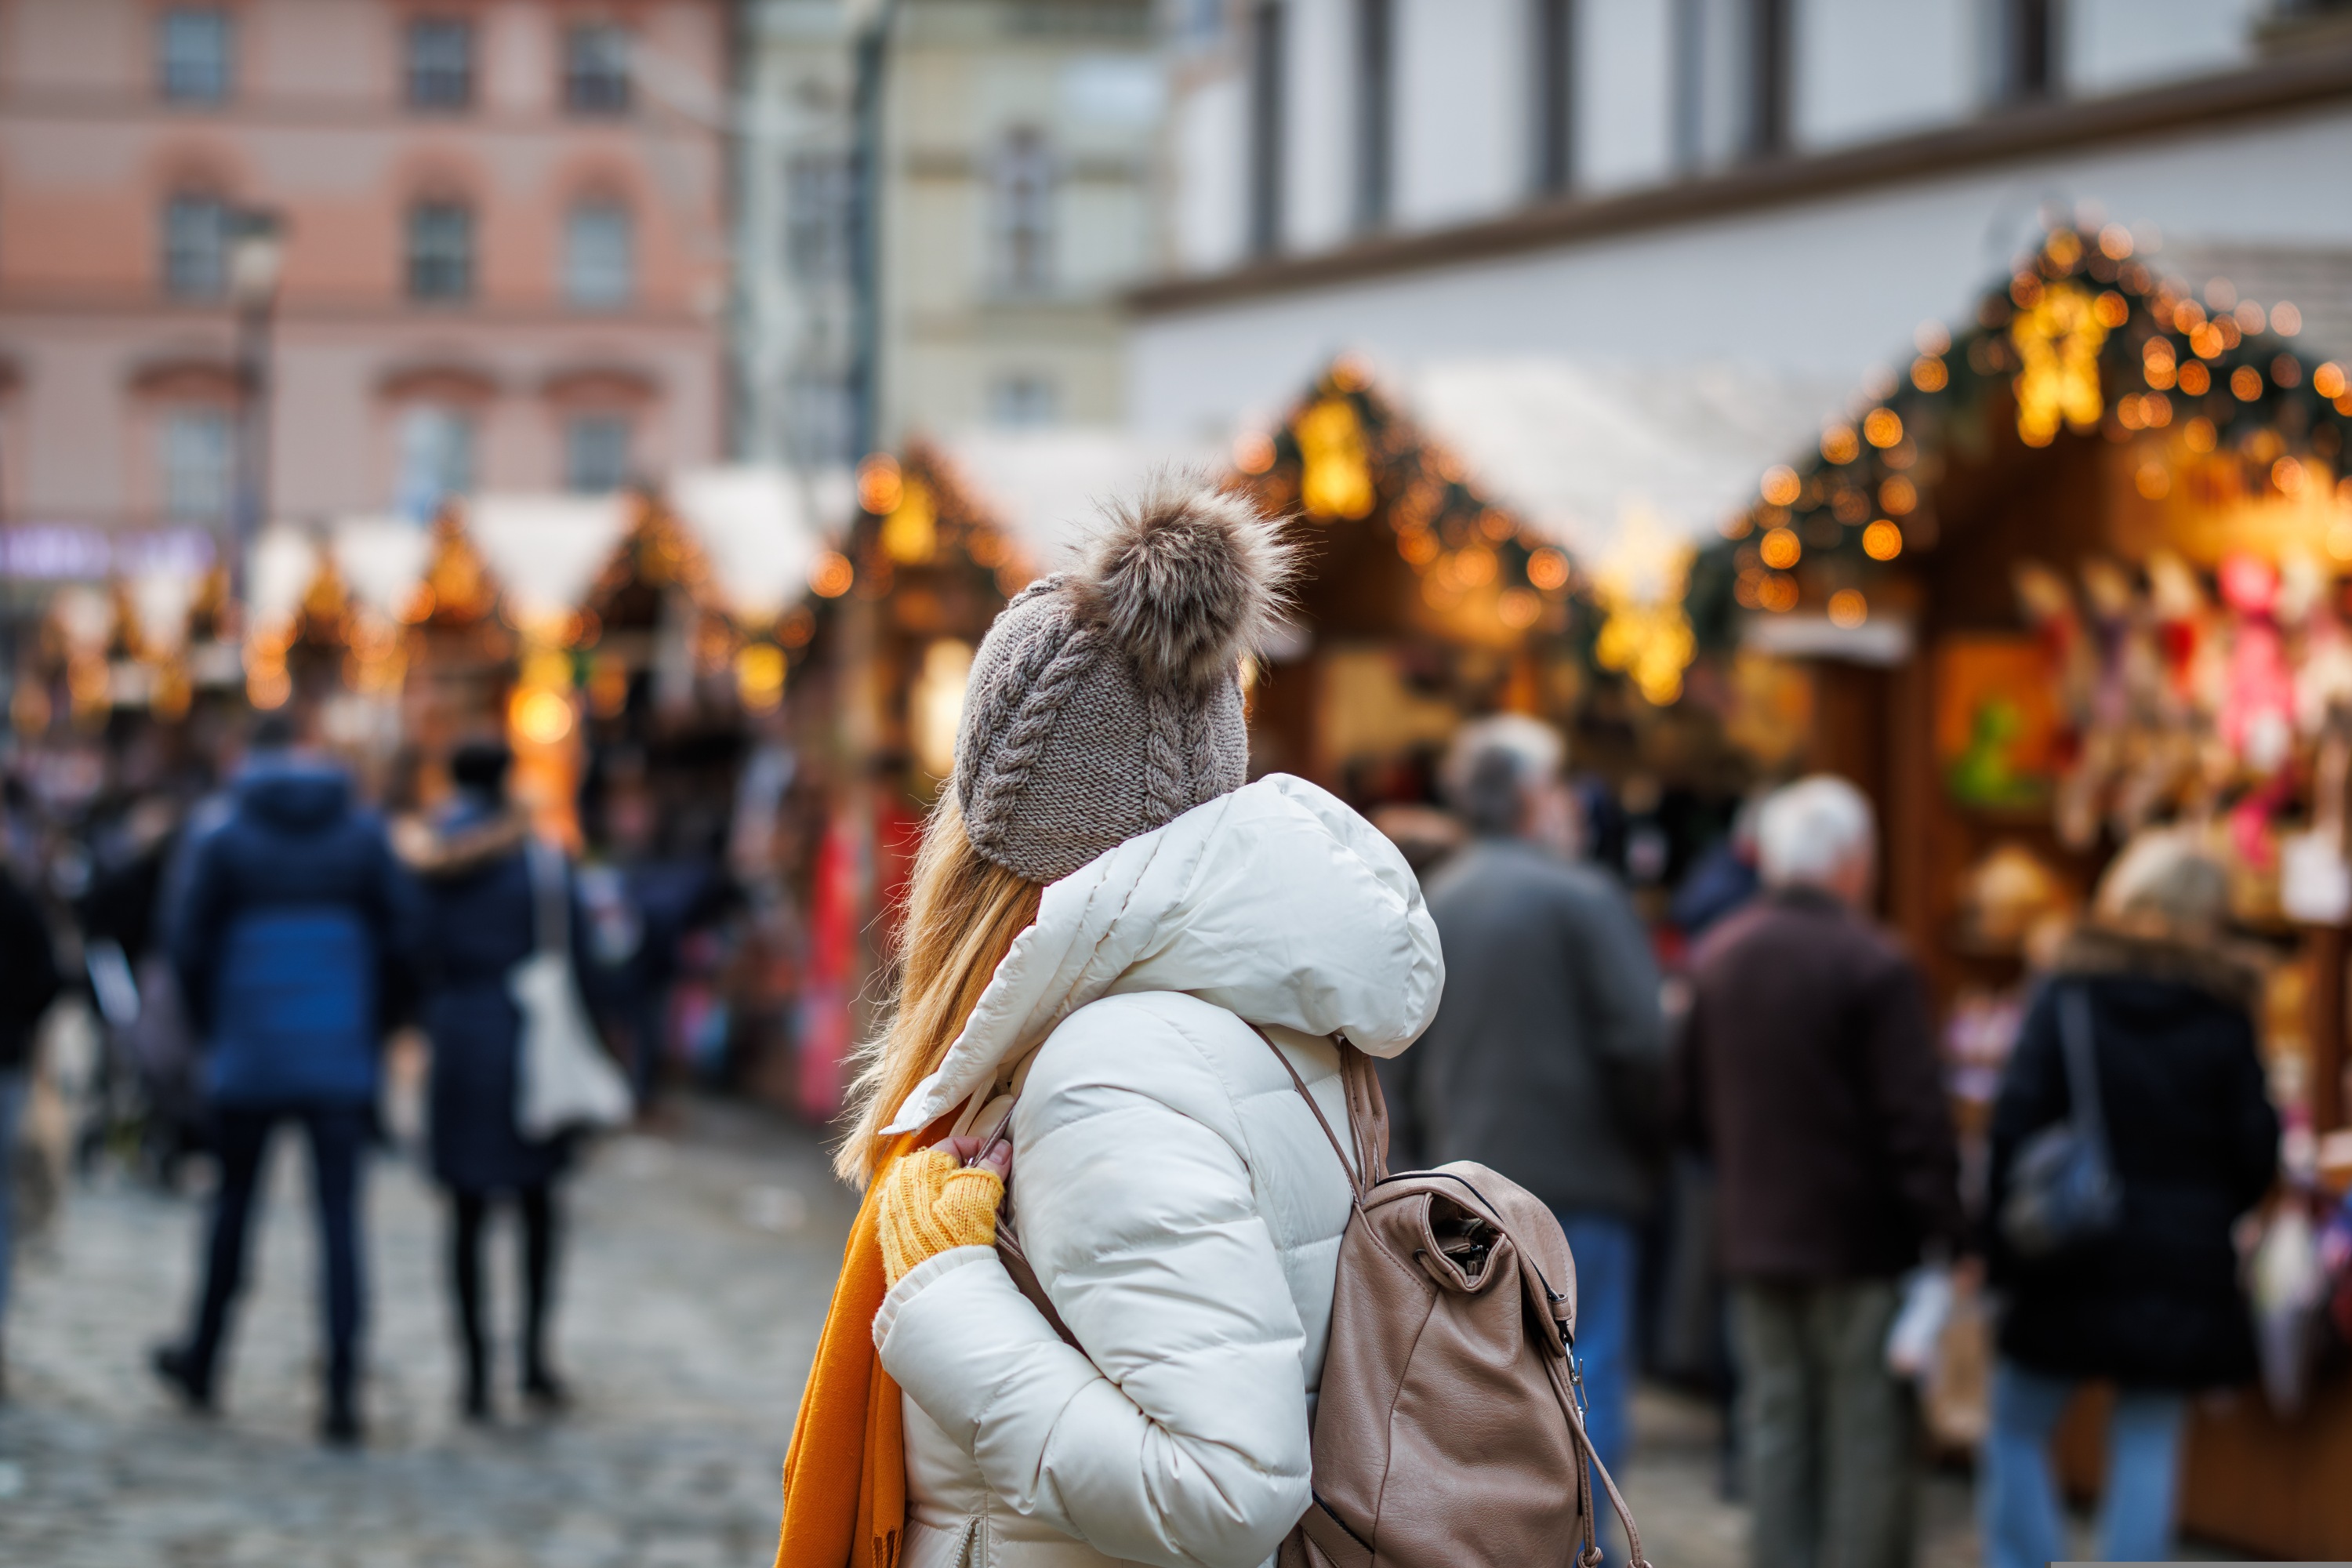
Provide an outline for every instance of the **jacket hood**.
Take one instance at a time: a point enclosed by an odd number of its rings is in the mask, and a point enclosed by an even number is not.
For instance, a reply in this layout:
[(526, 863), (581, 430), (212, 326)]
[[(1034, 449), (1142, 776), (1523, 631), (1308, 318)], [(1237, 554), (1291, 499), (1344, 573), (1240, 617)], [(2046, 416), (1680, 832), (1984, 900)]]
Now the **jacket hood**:
[(939, 1069), (918, 1085), (886, 1131), (917, 1131), (990, 1081), (1001, 1064), (1031, 1047), (1077, 1008), (1108, 995), (1153, 991), (1182, 992), (1227, 1009), (1248, 1021), (1322, 1037), (1339, 1032), (1373, 1057), (1395, 1057), (1421, 1034), (1434, 1016), (1444, 977), (1439, 939), (1416, 879), (1398, 849), (1353, 810), (1313, 784), (1273, 773), (1121, 844), (1044, 890), (1037, 922), (1016, 938)]
[(429, 822), (407, 819), (396, 826), (393, 837), (395, 850), (411, 870), (429, 879), (459, 879), (520, 851), (530, 836), (530, 820), (518, 806), (464, 798)]
[(2226, 944), (2132, 932), (2088, 921), (2067, 935), (2053, 958), (2052, 969), (2056, 975), (2084, 978), (2134, 978), (2189, 986), (2239, 1006), (2252, 1009), (2260, 999), (2263, 979), (2259, 959)]
[(338, 766), (322, 760), (295, 754), (262, 758), (247, 766), (235, 786), (240, 812), (282, 831), (314, 832), (340, 821), (352, 809), (351, 780)]

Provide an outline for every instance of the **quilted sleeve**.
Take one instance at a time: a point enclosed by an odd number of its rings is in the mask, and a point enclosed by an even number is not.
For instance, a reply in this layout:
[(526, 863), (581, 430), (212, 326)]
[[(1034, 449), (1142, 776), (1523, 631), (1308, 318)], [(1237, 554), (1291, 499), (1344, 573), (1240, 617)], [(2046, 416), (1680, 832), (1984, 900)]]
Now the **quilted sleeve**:
[(1013, 1187), (1022, 1241), (1057, 1310), (1085, 1349), (1083, 1359), (1060, 1343), (992, 1258), (941, 1271), (920, 1291), (893, 1303), (881, 1359), (900, 1387), (973, 1458), (991, 1487), (1022, 1512), (1040, 1518), (1115, 1558), (1181, 1568), (1254, 1568), (1266, 1560), (1310, 1500), (1303, 1331), (1272, 1237), (1255, 1199), (1233, 1092), (1182, 1029), (1140, 996), (1102, 1002), (1071, 1017), (1039, 1056), (1017, 1111)]

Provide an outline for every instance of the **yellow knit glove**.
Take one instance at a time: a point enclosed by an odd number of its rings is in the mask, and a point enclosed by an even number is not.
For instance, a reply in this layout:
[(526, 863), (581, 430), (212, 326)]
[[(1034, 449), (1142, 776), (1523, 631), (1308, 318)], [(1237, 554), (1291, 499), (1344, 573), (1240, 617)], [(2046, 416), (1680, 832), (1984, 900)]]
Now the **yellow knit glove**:
[(936, 1147), (912, 1152), (897, 1161), (884, 1178), (877, 1203), (879, 1233), (887, 1285), (895, 1286), (907, 1272), (928, 1258), (957, 1246), (993, 1245), (997, 1211), (1003, 1194), (1003, 1182), (992, 1170), (961, 1166), (949, 1151)]

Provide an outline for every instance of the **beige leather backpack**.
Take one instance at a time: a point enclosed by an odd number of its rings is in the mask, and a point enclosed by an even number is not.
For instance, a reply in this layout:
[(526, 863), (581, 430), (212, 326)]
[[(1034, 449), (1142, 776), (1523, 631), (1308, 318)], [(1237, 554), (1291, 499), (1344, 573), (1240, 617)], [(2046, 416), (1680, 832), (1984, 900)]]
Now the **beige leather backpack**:
[[(1355, 1157), (1350, 1157), (1286, 1056), (1261, 1031), (1340, 1159), (1352, 1190), (1353, 1210), (1341, 1238), (1329, 1334), (1312, 1436), (1312, 1504), (1280, 1547), (1278, 1568), (1518, 1568), (1600, 1563), (1591, 1480), (1596, 1471), (1624, 1529), (1633, 1568), (1649, 1568), (1631, 1511), (1592, 1448), (1583, 1423), (1581, 1379), (1573, 1348), (1577, 1287), (1570, 1247), (1549, 1207), (1486, 1166), (1461, 1161), (1425, 1172), (1388, 1174), (1386, 1105), (1369, 1057), (1338, 1036)], [(1066, 1342), (1076, 1345), (1019, 1247), (1008, 1204), (995, 1246), (1015, 1284)], [(1009, 1110), (990, 1142), (1009, 1130)]]
[(1596, 1471), (1625, 1530), (1633, 1568), (1647, 1568), (1636, 1524), (1584, 1431), (1580, 1374), (1575, 1356), (1576, 1278), (1570, 1246), (1553, 1213), (1522, 1188), (1483, 1165), (1461, 1161), (1427, 1171), (1388, 1174), (1385, 1103), (1369, 1058), (1339, 1038), (1355, 1157), (1350, 1158), (1289, 1059), (1266, 1037), (1349, 1174), (1355, 1205), (1340, 1244), (1329, 1336), (1312, 1438), (1313, 1503), (1281, 1549), (1280, 1568), (1523, 1568), (1575, 1562), (1598, 1568), (1591, 1478)]

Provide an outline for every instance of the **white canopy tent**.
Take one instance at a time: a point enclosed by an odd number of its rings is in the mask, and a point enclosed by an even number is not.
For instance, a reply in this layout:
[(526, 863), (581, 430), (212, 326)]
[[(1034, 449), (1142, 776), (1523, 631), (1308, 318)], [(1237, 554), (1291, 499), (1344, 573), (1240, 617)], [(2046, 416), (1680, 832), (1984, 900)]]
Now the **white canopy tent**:
[(595, 495), (489, 493), (474, 497), (465, 510), (467, 531), (519, 617), (526, 621), (552, 619), (574, 612), (627, 531), (631, 499), (620, 493)]
[(796, 602), (806, 589), (809, 571), (824, 544), (820, 508), (824, 499), (808, 477), (778, 467), (739, 466), (687, 470), (676, 475), (667, 485), (667, 498), (677, 516), (703, 549), (711, 568), (711, 586), (735, 616), (749, 622), (771, 621)]
[(938, 443), (972, 490), (974, 500), (1001, 519), (1035, 566), (1048, 572), (1057, 567), (1108, 500), (1135, 494), (1157, 473), (1194, 469), (1213, 477), (1223, 472), (1228, 458), (1222, 447), (1146, 437), (1108, 427), (972, 431)]

